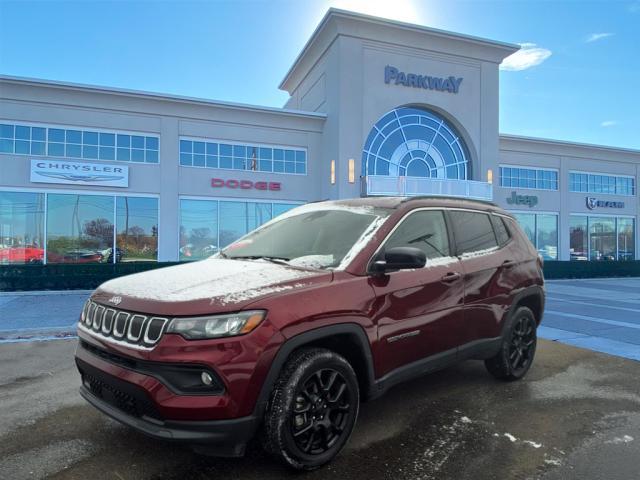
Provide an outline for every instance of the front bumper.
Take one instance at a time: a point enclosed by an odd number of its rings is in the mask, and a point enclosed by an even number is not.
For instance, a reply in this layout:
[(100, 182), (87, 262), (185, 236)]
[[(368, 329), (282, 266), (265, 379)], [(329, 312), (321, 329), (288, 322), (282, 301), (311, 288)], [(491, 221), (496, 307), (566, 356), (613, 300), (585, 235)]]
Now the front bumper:
[[(227, 456), (242, 456), (247, 442), (254, 436), (259, 424), (258, 418), (251, 416), (222, 420), (200, 421), (182, 421), (161, 419), (153, 404), (143, 390), (134, 385), (118, 379), (79, 359), (75, 359), (83, 378), (83, 384), (80, 389), (81, 396), (101, 412), (122, 423), (144, 434), (157, 439), (188, 443), (202, 446), (206, 445), (206, 452), (214, 455)], [(101, 399), (96, 393), (96, 384), (101, 384)]]

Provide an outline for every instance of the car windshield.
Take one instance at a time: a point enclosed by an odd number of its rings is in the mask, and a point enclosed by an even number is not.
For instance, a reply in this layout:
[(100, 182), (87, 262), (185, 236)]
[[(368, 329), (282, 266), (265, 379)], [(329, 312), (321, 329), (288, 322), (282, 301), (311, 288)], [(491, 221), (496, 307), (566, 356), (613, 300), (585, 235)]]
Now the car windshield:
[(336, 206), (330, 207), (315, 205), (306, 205), (290, 211), (262, 227), (252, 232), (225, 248), (219, 256), (227, 258), (263, 259), (308, 268), (329, 268), (339, 266), (348, 254), (350, 258), (366, 244), (370, 236), (389, 215), (390, 210), (381, 208)]

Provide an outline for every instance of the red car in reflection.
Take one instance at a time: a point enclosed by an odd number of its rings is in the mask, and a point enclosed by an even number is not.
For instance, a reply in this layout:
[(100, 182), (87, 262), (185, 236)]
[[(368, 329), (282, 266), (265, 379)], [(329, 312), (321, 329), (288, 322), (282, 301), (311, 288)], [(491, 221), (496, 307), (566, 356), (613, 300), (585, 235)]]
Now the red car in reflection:
[(44, 249), (34, 246), (18, 246), (16, 247), (9, 247), (0, 249), (0, 263), (9, 264), (39, 264), (43, 263), (44, 255)]

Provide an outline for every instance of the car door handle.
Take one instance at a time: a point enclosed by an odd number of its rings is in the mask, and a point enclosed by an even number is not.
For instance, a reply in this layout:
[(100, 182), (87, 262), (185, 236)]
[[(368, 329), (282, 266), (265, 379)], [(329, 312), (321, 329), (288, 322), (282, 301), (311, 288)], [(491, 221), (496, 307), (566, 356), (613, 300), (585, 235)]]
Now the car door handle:
[(503, 267), (506, 268), (510, 268), (516, 265), (516, 262), (513, 260), (505, 260), (502, 264)]
[(441, 276), (441, 281), (447, 283), (452, 283), (460, 279), (461, 277), (460, 273), (456, 272), (451, 272), (449, 273), (448, 273), (442, 277)]

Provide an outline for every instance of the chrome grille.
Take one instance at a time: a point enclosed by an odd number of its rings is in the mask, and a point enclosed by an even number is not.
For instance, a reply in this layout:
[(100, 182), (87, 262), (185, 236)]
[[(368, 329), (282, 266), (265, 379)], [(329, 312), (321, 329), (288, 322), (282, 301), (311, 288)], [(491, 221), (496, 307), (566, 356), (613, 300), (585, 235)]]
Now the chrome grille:
[(83, 307), (79, 328), (84, 331), (100, 338), (117, 343), (126, 344), (135, 348), (150, 349), (159, 341), (169, 321), (168, 318), (129, 312), (104, 306), (90, 300)]

